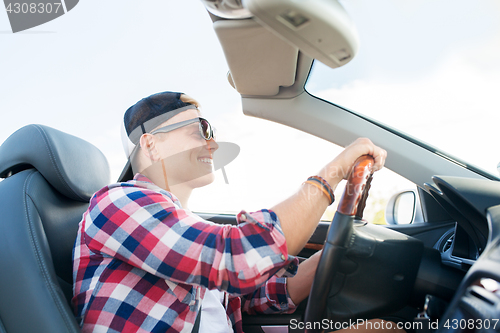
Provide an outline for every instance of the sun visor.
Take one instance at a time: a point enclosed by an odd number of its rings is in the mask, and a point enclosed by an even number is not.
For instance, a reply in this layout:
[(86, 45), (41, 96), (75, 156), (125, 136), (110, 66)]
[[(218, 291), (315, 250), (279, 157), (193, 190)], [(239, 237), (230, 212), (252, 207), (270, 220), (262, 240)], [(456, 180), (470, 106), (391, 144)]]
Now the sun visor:
[(249, 95), (272, 96), (278, 94), (280, 86), (290, 87), (294, 82), (298, 53), (298, 49), (283, 40), (256, 22), (252, 18), (243, 20), (219, 20), (214, 22), (214, 29), (222, 46), (230, 71), (229, 81), (238, 92), (243, 95)]

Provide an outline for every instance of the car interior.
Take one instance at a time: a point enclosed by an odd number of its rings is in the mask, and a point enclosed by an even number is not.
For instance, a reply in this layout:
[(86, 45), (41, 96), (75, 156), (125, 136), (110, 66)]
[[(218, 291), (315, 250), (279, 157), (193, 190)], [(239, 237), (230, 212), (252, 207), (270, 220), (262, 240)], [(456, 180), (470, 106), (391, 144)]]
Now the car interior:
[[(307, 2), (250, 0), (245, 1), (204, 0), (229, 68), (228, 82), (241, 96), (244, 114), (289, 126), (345, 147), (359, 137), (369, 137), (388, 152), (386, 167), (417, 185), (416, 193), (412, 193), (412, 224), (398, 224), (398, 213), (404, 193), (396, 193), (387, 208), (388, 226), (377, 226), (362, 220), (362, 203), (370, 193), (365, 182), (354, 198), (343, 197), (339, 203), (355, 202), (354, 210), (337, 212), (332, 222), (322, 221), (298, 258), (302, 260), (323, 249), (310, 297), (302, 302), (295, 313), (284, 315), (244, 315), (244, 332), (321, 332), (325, 327), (291, 327), (291, 321), (306, 323), (320, 322), (324, 319), (340, 322), (351, 320), (377, 318), (404, 323), (406, 332), (499, 332), (500, 325), (500, 183), (497, 177), (472, 166), (391, 127), (310, 94), (304, 88), (315, 60), (332, 67), (344, 66), (356, 55), (358, 44), (351, 22), (337, 1), (313, 0)], [(0, 333), (29, 332), (80, 332), (70, 305), (72, 289), (72, 250), (79, 222), (92, 194), (112, 181), (105, 156), (92, 144), (64, 132), (43, 125), (29, 125), (12, 134), (0, 147), (0, 237)], [(199, 214), (215, 223), (236, 224), (235, 216), (226, 214), (211, 216)]]

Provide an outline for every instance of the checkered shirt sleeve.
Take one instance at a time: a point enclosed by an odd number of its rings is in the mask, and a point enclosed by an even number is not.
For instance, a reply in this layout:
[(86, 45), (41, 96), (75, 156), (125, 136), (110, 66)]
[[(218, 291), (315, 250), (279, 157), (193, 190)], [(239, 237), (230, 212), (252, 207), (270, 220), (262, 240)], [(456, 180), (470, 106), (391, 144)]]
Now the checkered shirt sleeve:
[(289, 296), (286, 287), (286, 278), (277, 276), (275, 275), (262, 286), (252, 293), (241, 297), (242, 303), (242, 310), (250, 314), (263, 314), (286, 313), (294, 313), (296, 306)]
[[(274, 282), (263, 284), (274, 275), (287, 276), (296, 272), (297, 259), (287, 254), (286, 242), (277, 217), (272, 211), (264, 210), (253, 213), (241, 212), (238, 216), (239, 226), (221, 225), (206, 221), (180, 206), (180, 202), (169, 192), (162, 190), (140, 174), (133, 181), (111, 185), (96, 193), (91, 200), (89, 208), (83, 217), (74, 250), (74, 295), (73, 302), (84, 331), (129, 332), (178, 332), (191, 329), (206, 288), (223, 290), (234, 296), (245, 295), (267, 288), (270, 295), (277, 299), (287, 298), (286, 290), (276, 290)], [(269, 303), (259, 291), (252, 307), (265, 307), (264, 303)], [(228, 308), (228, 316), (237, 320), (241, 318), (240, 314), (233, 307)], [(244, 303), (247, 308), (252, 308), (251, 304)]]

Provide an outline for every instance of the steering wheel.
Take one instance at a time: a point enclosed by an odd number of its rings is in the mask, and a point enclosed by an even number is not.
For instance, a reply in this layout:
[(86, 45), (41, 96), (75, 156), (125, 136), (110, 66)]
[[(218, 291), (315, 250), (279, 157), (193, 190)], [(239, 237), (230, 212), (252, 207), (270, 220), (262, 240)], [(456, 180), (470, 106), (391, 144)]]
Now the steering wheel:
[[(373, 156), (363, 155), (356, 161), (348, 179), (342, 198), (341, 198), (335, 215), (328, 230), (327, 236), (317, 269), (311, 290), (305, 314), (305, 323), (316, 323), (322, 321), (326, 306), (329, 293), (334, 275), (338, 270), (340, 262), (350, 245), (351, 236), (353, 231), (353, 222), (355, 217), (361, 219), (368, 195), (374, 162)], [(306, 333), (317, 332), (321, 331), (318, 329), (308, 329), (306, 326)]]

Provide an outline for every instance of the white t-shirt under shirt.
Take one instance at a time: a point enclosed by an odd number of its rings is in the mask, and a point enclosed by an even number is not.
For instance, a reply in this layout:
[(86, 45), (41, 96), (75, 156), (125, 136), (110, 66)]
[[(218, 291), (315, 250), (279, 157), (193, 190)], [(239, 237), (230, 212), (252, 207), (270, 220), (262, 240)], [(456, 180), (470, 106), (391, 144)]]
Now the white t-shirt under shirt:
[(226, 314), (226, 311), (223, 306), (224, 297), (224, 293), (220, 291), (215, 289), (216, 290), (207, 290), (203, 299), (201, 309), (200, 329), (199, 330), (200, 333), (233, 333), (233, 329), (228, 322)]

